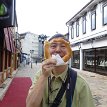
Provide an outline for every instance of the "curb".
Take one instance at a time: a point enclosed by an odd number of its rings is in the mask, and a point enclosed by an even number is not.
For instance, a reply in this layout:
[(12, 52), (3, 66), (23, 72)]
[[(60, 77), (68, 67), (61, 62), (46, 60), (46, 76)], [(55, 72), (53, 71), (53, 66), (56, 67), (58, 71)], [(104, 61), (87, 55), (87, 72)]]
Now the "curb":
[(2, 84), (0, 88), (0, 101), (2, 101), (11, 83), (14, 77), (18, 70), (18, 69), (14, 71), (12, 75), (12, 77), (8, 77)]

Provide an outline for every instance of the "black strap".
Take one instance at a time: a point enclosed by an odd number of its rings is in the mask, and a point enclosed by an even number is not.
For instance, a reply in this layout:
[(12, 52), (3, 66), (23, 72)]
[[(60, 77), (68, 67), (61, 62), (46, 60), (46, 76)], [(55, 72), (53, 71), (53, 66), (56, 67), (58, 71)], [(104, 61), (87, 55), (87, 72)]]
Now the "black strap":
[(53, 103), (51, 106), (52, 107), (58, 107), (59, 103), (60, 105), (61, 99), (66, 89), (66, 99), (67, 97), (66, 107), (71, 107), (72, 103), (73, 96), (76, 82), (77, 74), (78, 73), (73, 70), (69, 68), (68, 69), (68, 73), (65, 83), (62, 83), (62, 85)]
[[(72, 107), (72, 104), (74, 92), (76, 83), (77, 76), (77, 72), (69, 68), (68, 72), (69, 70), (68, 74), (69, 72), (70, 77), (68, 85), (70, 86), (67, 87), (66, 94), (66, 99), (67, 97), (66, 103), (66, 107)], [(70, 83), (71, 84), (69, 84), (69, 83)]]
[(68, 81), (68, 76), (67, 76), (66, 80), (63, 84), (62, 82), (62, 85), (55, 99), (54, 100), (53, 105), (52, 103), (51, 107), (59, 107), (57, 106), (61, 103), (61, 99), (66, 89)]

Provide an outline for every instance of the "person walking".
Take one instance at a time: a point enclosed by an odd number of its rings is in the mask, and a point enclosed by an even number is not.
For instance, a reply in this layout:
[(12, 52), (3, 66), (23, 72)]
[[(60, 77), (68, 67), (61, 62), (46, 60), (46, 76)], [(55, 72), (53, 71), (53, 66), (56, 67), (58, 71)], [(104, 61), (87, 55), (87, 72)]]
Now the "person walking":
[[(49, 46), (48, 50), (47, 48), (48, 52), (44, 54), (46, 54), (46, 58), (42, 63), (41, 69), (39, 70), (38, 71), (35, 76), (35, 80), (33, 81), (32, 85), (29, 90), (26, 100), (26, 106), (29, 107), (95, 107), (93, 100), (92, 94), (88, 84), (87, 83), (80, 74), (79, 74), (71, 68), (69, 67), (67, 62), (71, 58), (72, 52), (68, 39), (66, 39), (64, 35), (59, 33), (57, 34), (56, 34), (49, 39), (47, 43), (49, 42)], [(48, 58), (47, 56), (48, 54)], [(65, 61), (66, 59), (67, 61)], [(59, 57), (56, 57), (57, 56)], [(62, 61), (64, 62), (61, 62)]]
[(36, 61), (36, 66), (37, 64), (37, 59)]

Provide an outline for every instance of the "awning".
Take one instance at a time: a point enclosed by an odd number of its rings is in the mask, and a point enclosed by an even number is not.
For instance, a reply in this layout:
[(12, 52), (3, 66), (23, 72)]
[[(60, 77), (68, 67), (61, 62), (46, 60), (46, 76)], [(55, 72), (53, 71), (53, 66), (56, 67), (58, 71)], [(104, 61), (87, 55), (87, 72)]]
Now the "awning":
[(13, 39), (13, 35), (14, 35), (11, 28), (9, 26), (8, 31), (8, 32), (10, 39), (10, 44), (12, 53), (15, 53), (15, 47)]
[(5, 41), (6, 45), (6, 49), (9, 51), (11, 51), (9, 38), (8, 31), (8, 29), (6, 28), (4, 28)]

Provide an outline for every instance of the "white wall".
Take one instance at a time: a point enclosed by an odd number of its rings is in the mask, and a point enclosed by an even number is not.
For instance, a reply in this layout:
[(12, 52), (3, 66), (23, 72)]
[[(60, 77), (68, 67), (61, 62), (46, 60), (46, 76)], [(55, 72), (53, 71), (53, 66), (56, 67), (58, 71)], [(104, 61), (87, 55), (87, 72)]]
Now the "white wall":
[(76, 22), (74, 22), (74, 39), (71, 39), (71, 32), (70, 29), (71, 31), (71, 26), (69, 26), (69, 31), (70, 37), (69, 37), (71, 44), (72, 44), (86, 40), (91, 38), (100, 36), (101, 35), (107, 34), (107, 26), (105, 25), (104, 27), (102, 24), (102, 1), (101, 3), (97, 5), (96, 10), (96, 30), (91, 31), (91, 11), (88, 11), (86, 17), (86, 34), (82, 34), (82, 16), (79, 20), (79, 37), (76, 37)]
[(33, 56), (35, 57), (38, 56), (38, 35), (30, 33), (28, 33), (27, 35), (26, 33), (25, 39), (21, 40), (22, 44), (22, 52), (25, 53), (30, 54), (30, 50), (34, 50)]

